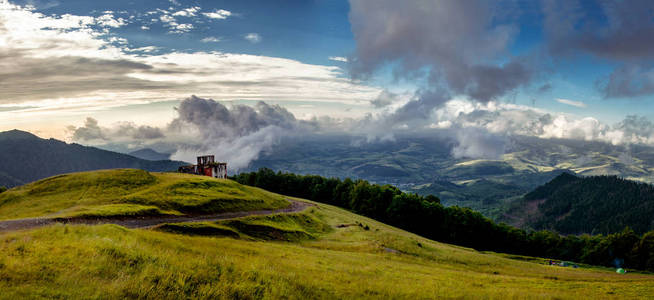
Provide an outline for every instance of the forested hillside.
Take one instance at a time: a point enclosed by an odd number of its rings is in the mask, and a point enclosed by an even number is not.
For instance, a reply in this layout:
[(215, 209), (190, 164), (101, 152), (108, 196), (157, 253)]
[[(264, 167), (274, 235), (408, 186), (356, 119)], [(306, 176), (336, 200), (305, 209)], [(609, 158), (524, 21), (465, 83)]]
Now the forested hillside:
[(511, 211), (511, 215), (519, 215), (525, 212), (529, 206), (538, 203), (537, 210), (532, 219), (527, 221), (527, 225), (537, 229), (549, 229), (566, 234), (590, 233), (592, 234), (617, 232), (628, 226), (640, 234), (654, 229), (654, 186), (620, 178), (616, 176), (601, 176), (579, 177), (570, 174), (564, 173), (554, 179), (550, 182), (525, 195), (519, 206)]
[(141, 159), (128, 155), (75, 144), (69, 144), (53, 139), (42, 139), (25, 131), (13, 130), (0, 133), (0, 186), (13, 187), (44, 178), (63, 173), (102, 169), (121, 168), (133, 168), (151, 171), (173, 171), (184, 163), (175, 161), (151, 161)]
[(614, 266), (616, 261), (625, 266), (632, 268), (654, 270), (654, 230), (639, 237), (633, 230), (626, 228), (620, 232), (605, 236), (575, 235), (563, 236), (551, 231), (529, 232), (503, 224), (497, 224), (480, 214), (468, 208), (452, 207), (443, 207), (437, 197), (404, 193), (394, 186), (371, 184), (363, 180), (337, 179), (309, 175), (305, 176), (288, 173), (276, 173), (269, 169), (261, 169), (257, 172), (239, 174), (233, 178), (240, 183), (255, 186), (278, 193), (311, 199), (315, 201), (332, 204), (427, 237), (439, 241), (461, 245), (477, 249), (525, 255), (555, 258), (599, 265)]

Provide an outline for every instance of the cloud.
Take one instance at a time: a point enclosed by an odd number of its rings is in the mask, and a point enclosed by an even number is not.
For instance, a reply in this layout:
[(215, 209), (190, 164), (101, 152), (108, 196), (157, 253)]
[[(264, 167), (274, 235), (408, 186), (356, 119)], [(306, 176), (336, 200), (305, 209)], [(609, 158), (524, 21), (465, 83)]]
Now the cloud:
[(328, 59), (334, 61), (344, 62), (348, 62), (348, 59), (346, 57), (334, 56), (329, 56)]
[[(651, 17), (654, 9), (654, 2), (645, 0), (623, 1), (592, 1), (584, 3), (579, 1), (561, 0), (553, 1), (543, 1), (544, 28), (549, 40), (550, 50), (558, 54), (569, 54), (580, 51), (585, 52), (601, 57), (622, 61), (646, 58), (654, 58), (654, 42), (651, 38), (654, 34), (654, 22)], [(598, 7), (597, 14), (593, 14), (586, 8), (592, 6)]]
[[(128, 40), (106, 33), (114, 27), (99, 26), (97, 17), (69, 15), (45, 15), (5, 1), (0, 1), (0, 81), (0, 106), (15, 105), (32, 108), (8, 114), (0, 111), (0, 119), (6, 120), (30, 118), (37, 114), (50, 111), (73, 112), (143, 103), (180, 99), (200, 90), (204, 95), (227, 100), (241, 99), (252, 100), (276, 99), (280, 101), (316, 101), (346, 103), (368, 102), (379, 94), (379, 89), (351, 81), (343, 77), (343, 71), (340, 67), (305, 64), (295, 60), (271, 57), (217, 52), (174, 52), (146, 47), (131, 48)], [(191, 30), (190, 26), (177, 23), (175, 18), (167, 10), (156, 10), (150, 14), (174, 32)]]
[(606, 78), (598, 80), (596, 84), (606, 99), (607, 98), (617, 98), (636, 97), (654, 94), (654, 68), (647, 69), (640, 66), (633, 65), (625, 65), (617, 68)]
[(126, 25), (127, 23), (125, 19), (121, 18), (115, 18), (113, 14), (105, 14), (96, 18), (96, 23), (101, 26), (111, 27), (114, 28), (118, 28)]
[(499, 159), (505, 152), (506, 145), (508, 141), (506, 136), (494, 134), (492, 134), (480, 128), (466, 128), (457, 131), (456, 138), (457, 143), (452, 150), (453, 157), (458, 158), (487, 159)]
[[(428, 87), (441, 86), (441, 90), (468, 96), (479, 101), (486, 102), (497, 98), (515, 89), (530, 83), (534, 73), (529, 59), (509, 56), (507, 49), (517, 33), (517, 27), (503, 23), (486, 1), (466, 1), (412, 2), (408, 4), (391, 0), (370, 1), (360, 0), (351, 0), (349, 17), (356, 44), (355, 54), (350, 61), (354, 78), (365, 78), (378, 70), (390, 65), (396, 65), (394, 72), (396, 76), (412, 79), (427, 70)], [(503, 57), (502, 63), (495, 63), (498, 57)]]
[[(649, 67), (654, 59), (654, 24), (652, 12), (654, 8), (654, 2), (645, 0), (625, 1), (579, 1), (556, 0), (552, 1), (543, 1), (544, 29), (547, 39), (547, 46), (551, 54), (557, 57), (574, 57), (578, 54), (589, 54), (617, 66), (607, 78), (601, 78), (597, 83), (598, 88), (605, 98), (628, 98), (654, 94), (654, 71)], [(600, 8), (592, 13), (588, 6)]]
[(217, 9), (212, 12), (208, 12), (202, 13), (204, 16), (212, 19), (225, 19), (231, 16), (232, 16), (232, 12), (222, 9)]
[(369, 102), (376, 108), (382, 108), (390, 105), (394, 102), (395, 102), (398, 96), (397, 94), (385, 90), (380, 93), (378, 97), (371, 101)]
[[(229, 162), (231, 171), (246, 168), (263, 153), (275, 150), (284, 138), (307, 139), (323, 134), (336, 134), (350, 136), (355, 144), (365, 141), (370, 143), (394, 141), (395, 135), (402, 136), (412, 135), (436, 137), (451, 141), (451, 155), (455, 158), (497, 159), (512, 148), (512, 136), (530, 136), (545, 139), (564, 139), (605, 142), (617, 145), (641, 144), (654, 145), (654, 123), (644, 117), (629, 116), (617, 124), (610, 126), (590, 117), (577, 117), (549, 112), (519, 105), (490, 102), (484, 103), (460, 99), (448, 100), (430, 113), (426, 113), (423, 120), (405, 119), (391, 112), (385, 112), (377, 116), (370, 115), (361, 119), (332, 118), (327, 116), (317, 117), (307, 120), (299, 120), (290, 112), (281, 106), (258, 102), (254, 106), (238, 105), (228, 105), (211, 99), (192, 96), (183, 100), (176, 110), (178, 116), (165, 127), (140, 126), (130, 122), (118, 122), (108, 127), (100, 126), (95, 119), (88, 118), (82, 127), (69, 127), (73, 140), (98, 145), (118, 144), (127, 145), (128, 149), (142, 148), (151, 145), (167, 145), (167, 151), (175, 152), (173, 159), (191, 161), (199, 154), (215, 154), (218, 159)], [(414, 108), (416, 99), (407, 102)], [(405, 103), (399, 107), (405, 110), (409, 109)], [(621, 158), (627, 164), (628, 158)]]
[(215, 37), (211, 36), (213, 37), (207, 37), (202, 39), (201, 41), (204, 43), (208, 43), (219, 42), (223, 40), (219, 37)]
[(170, 15), (162, 14), (159, 18), (161, 22), (166, 23), (171, 23), (176, 21), (176, 19)]
[(195, 7), (191, 7), (180, 10), (172, 14), (174, 16), (191, 17), (196, 16), (196, 15), (201, 9), (201, 7), (197, 6), (193, 6)]
[(180, 149), (172, 155), (173, 159), (192, 161), (199, 153), (213, 153), (220, 161), (229, 161), (231, 170), (238, 170), (247, 167), (251, 161), (257, 158), (262, 151), (270, 150), (272, 146), (278, 143), (281, 137), (289, 134), (297, 129), (298, 122), (290, 112), (278, 105), (270, 105), (260, 101), (253, 107), (242, 105), (234, 105), (229, 108), (217, 101), (192, 96), (182, 101), (177, 111), (179, 116), (169, 125), (169, 130), (180, 132), (196, 131), (198, 144)]
[(194, 29), (194, 25), (189, 23), (178, 23), (176, 19), (176, 18), (171, 15), (165, 13), (159, 16), (159, 20), (164, 24), (164, 26), (169, 28), (169, 33), (175, 33), (177, 34), (186, 33)]
[(261, 40), (262, 39), (260, 35), (256, 33), (249, 33), (244, 36), (244, 39), (252, 43), (259, 43)]
[(560, 103), (576, 107), (581, 108), (585, 108), (588, 106), (583, 102), (579, 101), (575, 101), (566, 99), (557, 98), (556, 101)]
[(136, 141), (159, 139), (164, 138), (164, 135), (161, 129), (156, 127), (142, 125), (138, 126), (130, 122), (120, 122), (111, 127), (100, 127), (97, 120), (90, 117), (86, 119), (84, 126), (79, 127), (71, 126), (68, 127), (68, 131), (72, 133), (72, 140), (93, 143), (116, 142), (122, 141), (132, 143)]
[(549, 83), (545, 83), (547, 84), (544, 84), (537, 89), (537, 93), (542, 94), (550, 92), (552, 89), (552, 85)]

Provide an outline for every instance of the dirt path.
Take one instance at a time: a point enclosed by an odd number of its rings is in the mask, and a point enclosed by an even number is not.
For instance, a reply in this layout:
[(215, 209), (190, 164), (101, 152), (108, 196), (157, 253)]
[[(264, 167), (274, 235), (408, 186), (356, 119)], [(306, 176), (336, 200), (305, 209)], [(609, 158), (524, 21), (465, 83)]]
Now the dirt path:
[(32, 229), (57, 223), (70, 224), (87, 224), (91, 225), (102, 224), (115, 224), (130, 228), (145, 228), (166, 223), (174, 223), (204, 221), (215, 221), (255, 215), (267, 215), (281, 213), (290, 213), (303, 211), (306, 208), (314, 205), (310, 203), (288, 199), (291, 203), (290, 207), (274, 210), (243, 211), (239, 212), (233, 212), (205, 215), (175, 216), (149, 216), (129, 218), (100, 218), (96, 219), (82, 218), (68, 218), (64, 219), (42, 218), (29, 218), (4, 221), (0, 221), (0, 233), (18, 230)]

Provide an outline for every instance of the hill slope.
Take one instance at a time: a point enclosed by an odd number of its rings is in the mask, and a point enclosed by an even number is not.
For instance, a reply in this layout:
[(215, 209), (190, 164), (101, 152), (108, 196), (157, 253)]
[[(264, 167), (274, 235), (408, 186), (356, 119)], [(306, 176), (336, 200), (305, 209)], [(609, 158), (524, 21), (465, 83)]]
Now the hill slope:
[(545, 259), (498, 255), (435, 242), (329, 205), (314, 203), (314, 207), (297, 214), (245, 218), (211, 223), (171, 224), (152, 230), (130, 230), (118, 226), (56, 225), (32, 231), (0, 234), (0, 265), (0, 298), (102, 298), (113, 299), (136, 298), (167, 299), (194, 298), (298, 299), (489, 298), (503, 299), (512, 298), (632, 298), (652, 296), (651, 275), (635, 274), (619, 275), (612, 270), (589, 268), (572, 269), (545, 265)]
[(0, 186), (15, 186), (51, 176), (64, 173), (103, 169), (122, 168), (133, 168), (151, 171), (173, 171), (185, 163), (173, 161), (152, 161), (140, 159), (129, 155), (73, 144), (69, 144), (53, 139), (42, 139), (25, 131), (13, 130), (0, 133)]
[(552, 229), (565, 234), (588, 233), (609, 233), (621, 231), (624, 227), (629, 226), (637, 233), (642, 233), (654, 229), (654, 224), (651, 218), (654, 213), (654, 186), (647, 184), (623, 179), (616, 176), (603, 176), (577, 177), (567, 173), (560, 175), (548, 183), (525, 195), (521, 202), (508, 213), (512, 215), (531, 215), (530, 219), (525, 224), (537, 229)]
[(67, 174), (55, 176), (12, 189), (0, 194), (0, 220), (44, 216), (53, 218), (62, 217), (103, 217), (204, 214), (251, 210), (274, 209), (287, 207), (290, 203), (281, 196), (256, 188), (241, 185), (230, 180), (219, 180), (209, 177), (172, 173), (150, 173), (142, 170), (126, 169), (115, 169)]

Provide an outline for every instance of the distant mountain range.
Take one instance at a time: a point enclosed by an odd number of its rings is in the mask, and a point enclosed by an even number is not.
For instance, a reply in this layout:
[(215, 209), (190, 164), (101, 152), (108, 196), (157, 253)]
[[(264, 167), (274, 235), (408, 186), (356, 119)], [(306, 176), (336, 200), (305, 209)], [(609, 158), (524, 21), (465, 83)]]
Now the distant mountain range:
[(171, 155), (172, 154), (166, 153), (161, 153), (149, 148), (139, 150), (130, 152), (128, 154), (135, 157), (147, 160), (157, 161), (162, 160), (169, 160)]
[(184, 162), (166, 160), (158, 161), (146, 160), (128, 155), (75, 144), (70, 144), (54, 139), (43, 139), (27, 132), (16, 130), (0, 132), (0, 186), (12, 187), (55, 175), (63, 173), (102, 169), (125, 168), (133, 168), (151, 171), (175, 171), (180, 165), (184, 165)]
[(581, 233), (598, 234), (604, 234), (618, 232), (628, 226), (637, 233), (641, 234), (650, 230), (654, 230), (654, 186), (647, 184), (623, 179), (616, 176), (600, 176), (580, 177), (567, 173), (563, 173), (547, 183), (526, 194), (520, 200), (515, 202), (505, 215), (504, 220), (514, 225), (536, 229), (549, 229), (566, 234), (577, 234)]
[(521, 136), (511, 136), (506, 144), (505, 154), (493, 159), (475, 159), (452, 156), (452, 150), (456, 145), (456, 141), (440, 137), (419, 135), (397, 137), (392, 141), (367, 143), (365, 139), (342, 135), (327, 136), (313, 136), (300, 139), (287, 139), (252, 162), (248, 171), (254, 171), (261, 167), (268, 167), (277, 171), (287, 171), (299, 174), (316, 174), (329, 177), (347, 177), (364, 179), (377, 183), (396, 185), (405, 191), (437, 195), (445, 205), (468, 206), (496, 220), (522, 195), (547, 182), (563, 172), (568, 172), (584, 176), (605, 175), (615, 175), (642, 182), (654, 182), (654, 148), (640, 145), (621, 146), (598, 142), (558, 139), (545, 139)]

